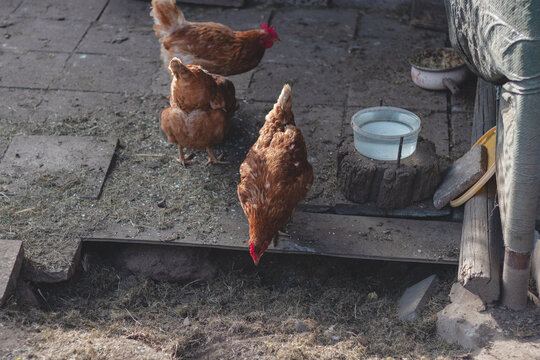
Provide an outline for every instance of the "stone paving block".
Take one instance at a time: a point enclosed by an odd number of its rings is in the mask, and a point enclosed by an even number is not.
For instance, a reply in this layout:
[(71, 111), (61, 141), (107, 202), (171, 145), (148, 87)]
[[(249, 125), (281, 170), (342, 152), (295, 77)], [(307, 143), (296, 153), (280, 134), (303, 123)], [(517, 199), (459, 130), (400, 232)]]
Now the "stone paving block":
[(159, 59), (160, 55), (159, 42), (151, 27), (138, 28), (128, 26), (100, 23), (95, 23), (89, 30), (77, 48), (77, 53), (87, 53), (126, 56), (154, 59)]
[(159, 58), (154, 60), (135, 57), (125, 57), (104, 55), (84, 54), (76, 54), (70, 60), (67, 65), (62, 77), (54, 82), (53, 88), (92, 91), (122, 92), (135, 93), (144, 93), (149, 91), (152, 81), (152, 76), (162, 64)]
[(418, 319), (425, 306), (432, 294), (438, 281), (438, 277), (434, 274), (406, 289), (406, 290), (398, 302), (398, 316), (401, 321), (413, 321)]
[[(403, 75), (410, 78), (410, 69), (409, 58), (416, 50), (421, 48), (414, 46), (396, 40), (384, 39), (362, 38), (354, 41), (349, 48), (351, 64), (350, 65), (354, 73), (364, 78), (393, 79), (400, 75)], [(393, 49), (392, 54), (389, 49)]]
[(271, 48), (267, 50), (262, 60), (263, 63), (293, 64), (313, 64), (325, 66), (341, 66), (345, 67), (348, 59), (348, 55), (347, 46), (341, 44), (337, 46), (333, 45), (321, 45), (314, 42), (306, 42), (305, 40), (292, 37), (290, 38), (285, 38)]
[[(9, 146), (0, 163), (0, 173), (7, 190), (10, 194), (23, 195), (27, 192), (27, 185), (44, 172), (48, 172), (53, 179), (53, 186), (63, 186), (66, 182), (74, 181), (73, 177), (85, 184), (84, 193), (78, 195), (83, 197), (97, 199), (99, 195), (117, 145), (117, 137), (63, 136), (15, 136)], [(54, 178), (55, 174), (62, 174), (58, 178)], [(78, 174), (69, 174), (69, 170)], [(76, 178), (80, 175), (81, 179)]]
[(450, 118), (450, 131), (452, 135), (451, 137), (452, 141), (450, 145), (450, 151), (452, 158), (459, 158), (464, 154), (470, 149), (472, 145), (471, 138), (473, 118), (474, 114), (471, 112), (452, 112)]
[[(71, 0), (67, 1), (49, 0), (41, 0), (37, 1), (33, 0), (24, 0), (19, 8), (18, 7), (14, 14), (18, 16), (37, 18), (59, 19), (61, 18), (73, 20), (78, 19), (83, 19), (87, 21), (95, 21), (108, 0)], [(2, 0), (3, 2), (7, 0)]]
[(433, 112), (428, 110), (416, 110), (415, 113), (421, 118), (421, 130), (419, 136), (431, 141), (435, 144), (436, 152), (438, 156), (445, 157), (449, 155), (449, 145), (448, 122), (446, 113)]
[[(270, 18), (271, 10), (269, 9), (248, 8), (244, 9), (228, 9), (204, 7), (199, 7), (195, 8), (189, 7), (184, 7), (181, 3), (177, 3), (177, 6), (184, 11), (185, 18), (190, 21), (205, 22), (209, 21), (221, 23), (229, 27), (234, 30), (247, 30), (256, 28), (260, 28), (260, 23), (264, 22), (268, 23)], [(279, 36), (281, 32), (277, 31)]]
[(23, 0), (3, 0), (1, 1), (0, 2), (0, 19), (1, 21), (3, 17), (7, 17), (8, 16), (16, 10), (19, 5), (22, 1)]
[(318, 43), (321, 46), (329, 44), (342, 44), (349, 41), (353, 38), (356, 25), (357, 13), (358, 12), (340, 9), (310, 9), (280, 10), (278, 9), (272, 20), (272, 25), (274, 25), (279, 36), (284, 39), (289, 38), (294, 38), (308, 42)]
[(414, 35), (415, 29), (406, 23), (408, 22), (398, 20), (394, 14), (382, 12), (369, 12), (360, 17), (358, 35), (360, 37), (379, 38), (377, 39), (386, 38), (395, 39), (407, 38)]
[(293, 109), (297, 126), (301, 130), (306, 142), (308, 153), (308, 161), (314, 166), (314, 181), (311, 189), (304, 203), (312, 205), (325, 205), (332, 204), (337, 190), (337, 150), (338, 146), (341, 141), (341, 126), (343, 114), (343, 107), (329, 106), (294, 106), (294, 94), (293, 97)]
[[(0, 98), (3, 100), (0, 103), (0, 129), (9, 123), (16, 123), (28, 120), (34, 112), (37, 105), (41, 102), (43, 91), (39, 90), (14, 89), (0, 88)], [(0, 135), (4, 132), (0, 131)]]
[(90, 25), (89, 22), (82, 20), (77, 21), (63, 20), (38, 19), (10, 16), (8, 22), (13, 24), (8, 27), (0, 29), (0, 36), (3, 48), (27, 50), (41, 50), (59, 52), (72, 52)]
[(116, 24), (146, 27), (152, 27), (153, 21), (152, 17), (149, 14), (151, 10), (150, 1), (117, 0), (110, 0), (107, 5), (100, 18), (99, 17), (99, 22), (110, 24)]
[(474, 111), (474, 104), (476, 96), (476, 83), (477, 77), (472, 73), (468, 71), (466, 81), (459, 86), (460, 91), (457, 95), (452, 95), (450, 100), (451, 108), (452, 113), (470, 112)]
[(21, 240), (0, 240), (0, 307), (4, 305), (6, 300), (7, 300), (16, 286), (17, 281), (24, 259), (24, 254)]
[(41, 101), (29, 120), (38, 123), (59, 121), (66, 118), (78, 119), (82, 122), (90, 113), (92, 117), (110, 116), (112, 112), (125, 112), (130, 110), (135, 111), (132, 103), (128, 100), (124, 94), (117, 94), (93, 92), (67, 91), (61, 90), (50, 90), (43, 93)]
[(404, 4), (408, 4), (410, 0), (332, 0), (332, 4), (337, 7), (354, 8), (393, 8), (399, 5)]
[(344, 81), (345, 73), (346, 69), (320, 66), (285, 65), (271, 64), (263, 64), (258, 67), (253, 76), (248, 94), (250, 98), (258, 101), (275, 102), (280, 93), (282, 88), (285, 83), (290, 83), (292, 87), (295, 104), (301, 105), (319, 105), (324, 104), (328, 105), (339, 106), (343, 104), (345, 99), (347, 88)]
[(452, 302), (437, 314), (437, 332), (447, 343), (457, 343), (461, 346), (469, 350), (473, 350), (481, 348), (488, 344), (495, 333), (496, 323), (492, 316), (486, 313), (481, 313), (486, 308), (480, 298), (467, 290), (460, 283), (455, 283), (451, 289), (450, 296)]
[(60, 76), (64, 66), (69, 54), (44, 52), (24, 51), (2, 51), (0, 54), (0, 85), (3, 87), (18, 87), (38, 89), (44, 89), (48, 88), (55, 78)]
[(424, 109), (428, 109), (432, 111), (446, 112), (447, 104), (446, 95), (446, 91), (430, 91), (422, 89), (415, 85), (406, 74), (401, 74), (392, 80), (370, 79), (365, 79), (365, 81), (354, 81), (351, 83), (348, 100), (348, 106), (355, 106), (366, 107), (379, 106), (381, 99), (384, 106), (391, 106), (400, 107), (411, 110)]
[(229, 78), (233, 83), (235, 87), (236, 94), (236, 98), (240, 98), (241, 99), (246, 98), (249, 87), (255, 70), (251, 70), (247, 72), (237, 75), (229, 76)]

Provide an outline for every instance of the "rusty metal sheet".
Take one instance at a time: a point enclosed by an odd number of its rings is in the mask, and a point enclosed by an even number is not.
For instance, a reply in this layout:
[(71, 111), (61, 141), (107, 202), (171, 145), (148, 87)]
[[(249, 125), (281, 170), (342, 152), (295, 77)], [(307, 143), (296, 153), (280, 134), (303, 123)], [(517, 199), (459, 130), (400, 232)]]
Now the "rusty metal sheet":
[(0, 163), (0, 180), (4, 185), (9, 193), (20, 194), (26, 191), (27, 185), (37, 177), (46, 173), (58, 175), (60, 182), (64, 174), (70, 173), (74, 176), (80, 176), (84, 185), (84, 193), (80, 196), (90, 198), (98, 198), (106, 175), (117, 145), (117, 137), (67, 136), (15, 136), (12, 140)]
[[(325, 255), (339, 257), (450, 264), (457, 264), (461, 234), (461, 223), (427, 220), (420, 220), (310, 213), (296, 211), (293, 222), (286, 229), (291, 238), (279, 237), (277, 247), (270, 245), (269, 252)], [(247, 252), (248, 224), (240, 208), (221, 218), (221, 235), (205, 237), (179, 226), (165, 231), (148, 228), (141, 232), (131, 225), (117, 224), (86, 237), (82, 241), (119, 242), (193, 246), (239, 250)]]

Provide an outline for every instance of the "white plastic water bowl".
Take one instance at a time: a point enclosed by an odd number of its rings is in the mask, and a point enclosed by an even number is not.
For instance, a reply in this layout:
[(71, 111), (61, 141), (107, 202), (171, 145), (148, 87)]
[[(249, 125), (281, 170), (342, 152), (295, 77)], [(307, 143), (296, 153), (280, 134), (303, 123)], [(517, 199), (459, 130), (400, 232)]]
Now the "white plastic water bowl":
[(351, 125), (354, 133), (354, 144), (357, 151), (361, 154), (367, 157), (378, 160), (397, 160), (399, 149), (400, 139), (403, 138), (401, 153), (401, 159), (407, 158), (415, 152), (418, 137), (421, 127), (421, 120), (417, 115), (411, 112), (400, 108), (383, 106), (364, 109), (354, 114), (351, 121)]

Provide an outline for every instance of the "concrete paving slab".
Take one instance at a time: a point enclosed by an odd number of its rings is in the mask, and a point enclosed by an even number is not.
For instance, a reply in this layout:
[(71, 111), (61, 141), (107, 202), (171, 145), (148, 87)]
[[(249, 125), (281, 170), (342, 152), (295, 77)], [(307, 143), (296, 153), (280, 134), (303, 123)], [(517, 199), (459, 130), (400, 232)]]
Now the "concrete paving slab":
[(22, 0), (4, 0), (0, 2), (0, 19), (1, 19), (8, 16), (13, 13), (22, 2)]
[(77, 48), (77, 53), (86, 53), (136, 57), (154, 59), (159, 59), (160, 53), (158, 40), (155, 36), (151, 27), (144, 27), (144, 28), (128, 26), (99, 23), (94, 23), (91, 27)]
[(151, 10), (150, 5), (150, 1), (117, 0), (109, 0), (107, 5), (100, 18), (99, 17), (99, 22), (110, 24), (116, 24), (138, 26), (152, 27), (153, 21), (149, 14)]
[(21, 240), (0, 240), (0, 307), (4, 305), (7, 300), (16, 286), (19, 275), (24, 259), (24, 254)]
[(262, 60), (263, 63), (292, 64), (300, 64), (300, 63), (321, 65), (326, 67), (333, 66), (345, 66), (348, 59), (348, 55), (347, 46), (341, 44), (337, 46), (333, 45), (323, 45), (312, 42), (307, 42), (304, 40), (293, 37), (291, 38), (285, 38), (268, 50)]
[(73, 180), (68, 177), (82, 175), (82, 179), (76, 179), (85, 184), (83, 193), (78, 195), (87, 198), (98, 198), (117, 144), (117, 137), (100, 137), (52, 136), (15, 136), (0, 163), (1, 172), (6, 189), (9, 193), (17, 195), (25, 195), (26, 185), (42, 175), (52, 178), (53, 186), (63, 186)]
[[(229, 27), (234, 30), (246, 30), (258, 28), (262, 22), (268, 23), (270, 18), (271, 10), (267, 8), (228, 9), (207, 7), (200, 8), (187, 7), (180, 3), (176, 3), (184, 12), (185, 17), (190, 21), (204, 22), (209, 21), (221, 23)], [(280, 35), (279, 30), (277, 35)]]
[(390, 106), (399, 107), (411, 110), (428, 109), (432, 111), (446, 112), (447, 104), (445, 91), (430, 91), (419, 88), (405, 75), (401, 75), (392, 81), (381, 80), (377, 79), (367, 79), (363, 82), (352, 82), (349, 92), (348, 102), (348, 106), (365, 107), (379, 106), (381, 99), (384, 106)]
[(444, 157), (449, 155), (449, 143), (448, 122), (446, 113), (434, 112), (427, 110), (415, 110), (414, 112), (420, 117), (422, 122), (421, 126), (422, 126), (419, 136), (429, 140), (435, 144), (437, 155)]
[(427, 31), (416, 29), (409, 25), (406, 20), (397, 18), (394, 13), (390, 13), (371, 11), (360, 17), (358, 35), (360, 38), (365, 37), (382, 39), (386, 38), (393, 39), (399, 39), (408, 38), (414, 35), (415, 32), (424, 33), (428, 33)]
[(278, 9), (272, 19), (272, 23), (275, 27), (278, 34), (282, 39), (293, 38), (303, 40), (307, 43), (317, 43), (321, 46), (342, 44), (352, 40), (356, 26), (357, 15), (357, 11), (353, 11), (341, 9), (296, 9), (292, 10), (288, 9)]
[[(35, 111), (35, 109), (42, 100), (43, 90), (33, 90), (0, 88), (0, 97), (2, 101), (0, 104), (0, 129), (9, 124), (17, 123), (27, 121)], [(0, 130), (0, 134), (6, 134), (6, 132)]]
[(34, 89), (45, 89), (49, 87), (55, 78), (59, 77), (63, 70), (63, 66), (69, 55), (62, 53), (41, 52), (27, 51), (0, 51), (0, 82), (3, 87), (18, 87)]
[(8, 27), (0, 29), (0, 37), (2, 40), (2, 47), (17, 50), (41, 50), (55, 52), (72, 52), (90, 25), (90, 22), (83, 20), (74, 21), (70, 20), (58, 20), (29, 18), (10, 16), (7, 21), (14, 24)]
[(363, 8), (361, 9), (370, 8), (385, 8), (390, 9), (402, 4), (408, 4), (410, 0), (332, 0), (332, 3), (334, 6), (348, 8)]
[(304, 135), (308, 151), (308, 159), (314, 167), (314, 180), (313, 185), (305, 201), (306, 204), (313, 205), (332, 205), (337, 191), (337, 149), (341, 139), (341, 126), (343, 111), (341, 107), (323, 106), (311, 106), (307, 107), (293, 107), (296, 123)]
[(453, 159), (458, 158), (462, 156), (471, 148), (472, 144), (471, 137), (473, 118), (474, 114), (471, 112), (452, 112), (450, 118), (450, 131), (451, 135), (450, 154)]
[[(37, 123), (50, 122), (56, 122), (68, 118), (73, 119), (74, 127), (78, 121), (79, 124), (89, 120), (89, 113), (94, 118), (98, 118), (103, 116), (107, 116), (112, 112), (117, 112), (133, 110), (133, 104), (127, 100), (125, 94), (115, 94), (95, 92), (67, 91), (61, 90), (50, 90), (43, 93), (41, 100), (31, 117), (30, 120)], [(67, 123), (63, 126), (67, 131)], [(73, 132), (77, 132), (76, 128)]]
[(108, 0), (94, 0), (90, 1), (86, 0), (71, 0), (67, 1), (47, 0), (41, 0), (37, 1), (29, 0), (24, 0), (14, 13), (17, 16), (21, 16), (35, 18), (60, 19), (62, 18), (71, 20), (78, 19), (83, 19), (90, 22), (96, 20)]
[(258, 101), (275, 102), (281, 91), (284, 84), (288, 83), (292, 85), (294, 99), (295, 103), (302, 106), (315, 105), (325, 105), (340, 106), (344, 103), (346, 94), (346, 87), (345, 83), (346, 69), (342, 68), (327, 67), (314, 65), (309, 67), (301, 65), (292, 65), (262, 64), (255, 70), (248, 94), (250, 98)]
[(249, 70), (251, 71), (237, 75), (229, 76), (229, 79), (234, 83), (236, 93), (236, 97), (240, 99), (244, 99), (247, 97), (248, 89), (254, 74), (256, 70)]
[(140, 93), (148, 92), (151, 84), (153, 75), (162, 63), (158, 58), (154, 60), (135, 57), (125, 57), (104, 55), (82, 54), (75, 54), (66, 65), (66, 69), (60, 79), (56, 80), (52, 86), (52, 88), (93, 91)]

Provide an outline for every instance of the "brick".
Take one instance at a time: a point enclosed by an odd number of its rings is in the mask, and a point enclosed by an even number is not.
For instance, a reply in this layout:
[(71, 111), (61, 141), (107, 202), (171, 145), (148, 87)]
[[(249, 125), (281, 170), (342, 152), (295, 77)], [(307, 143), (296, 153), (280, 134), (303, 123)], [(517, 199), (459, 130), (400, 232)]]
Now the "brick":
[(431, 276), (408, 288), (401, 297), (398, 304), (398, 316), (401, 321), (413, 321), (418, 319), (423, 309), (433, 292), (438, 280), (437, 275), (431, 275)]
[(18, 277), (23, 263), (24, 258), (23, 245), (21, 240), (0, 240), (0, 306), (3, 306), (16, 286)]

